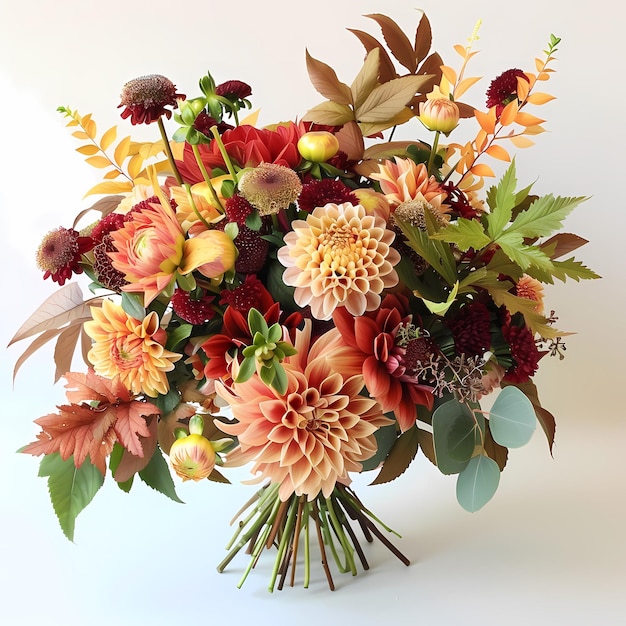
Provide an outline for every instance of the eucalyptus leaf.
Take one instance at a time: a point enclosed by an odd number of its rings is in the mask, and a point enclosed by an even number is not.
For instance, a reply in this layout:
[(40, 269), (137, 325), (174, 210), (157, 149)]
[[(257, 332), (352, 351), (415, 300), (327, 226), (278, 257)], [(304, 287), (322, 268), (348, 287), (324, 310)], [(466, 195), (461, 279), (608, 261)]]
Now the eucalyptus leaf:
[(533, 404), (523, 392), (514, 386), (508, 386), (501, 390), (489, 413), (490, 429), (495, 442), (508, 448), (519, 448), (529, 442), (536, 428), (537, 421)]
[(436, 409), (433, 414), (432, 421), (434, 445), (437, 465), (443, 474), (453, 474), (461, 472), (467, 464), (473, 453), (475, 445), (475, 434), (476, 422), (470, 409), (456, 400), (450, 400)]
[(500, 478), (500, 470), (497, 463), (488, 457), (481, 454), (473, 457), (459, 475), (457, 479), (456, 492), (458, 502), (464, 509), (470, 512), (476, 512), (486, 504), (493, 496), (497, 490)]
[(124, 311), (130, 316), (142, 321), (147, 314), (143, 305), (143, 295), (126, 292), (122, 292), (121, 297), (121, 305)]

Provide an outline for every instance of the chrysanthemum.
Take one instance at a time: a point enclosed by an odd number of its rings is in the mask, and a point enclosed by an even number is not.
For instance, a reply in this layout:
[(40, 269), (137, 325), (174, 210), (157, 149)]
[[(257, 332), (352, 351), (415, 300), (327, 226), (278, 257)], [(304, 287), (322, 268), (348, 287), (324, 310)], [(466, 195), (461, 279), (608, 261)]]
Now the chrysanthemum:
[(228, 388), (218, 383), (216, 387), (219, 395), (230, 404), (236, 423), (219, 425), (226, 433), (237, 436), (240, 447), (226, 459), (234, 464), (253, 462), (251, 472), (280, 485), (279, 496), (284, 502), (293, 494), (304, 495), (311, 501), (320, 493), (329, 498), (337, 482), (345, 483), (349, 481), (348, 471), (361, 471), (361, 462), (371, 457), (378, 448), (374, 434), (379, 427), (390, 423), (377, 402), (362, 395), (363, 380), (361, 376), (344, 377), (341, 373), (332, 371), (324, 354), (326, 348), (323, 337), (310, 347), (310, 323), (295, 338), (298, 354), (283, 361), (288, 381), (287, 392), (282, 395), (266, 385), (256, 373), (244, 383), (237, 383)]
[(121, 102), (118, 108), (125, 107), (121, 114), (122, 119), (130, 117), (131, 124), (149, 124), (157, 120), (164, 115), (169, 119), (172, 113), (167, 107), (176, 107), (178, 98), (186, 98), (183, 94), (177, 93), (175, 85), (166, 77), (156, 74), (139, 77), (128, 82), (123, 86), (120, 98)]
[(36, 259), (37, 265), (44, 273), (44, 279), (51, 278), (61, 286), (74, 274), (80, 274), (83, 270), (80, 264), (81, 255), (92, 249), (94, 242), (90, 237), (82, 237), (77, 230), (60, 227), (46, 234), (37, 250)]
[(336, 307), (345, 307), (353, 316), (358, 316), (379, 306), (383, 289), (395, 286), (399, 281), (394, 267), (400, 260), (400, 254), (390, 246), (396, 234), (386, 228), (383, 218), (367, 214), (363, 206), (344, 203), (340, 205), (332, 204), (316, 208), (305, 221), (297, 220), (292, 223), (293, 231), (285, 235), (285, 244), (278, 252), (278, 259), (287, 268), (283, 275), (285, 284), (295, 287), (294, 300), (301, 308), (310, 304), (312, 316), (321, 320), (330, 319)]
[(300, 179), (296, 172), (284, 166), (272, 163), (262, 163), (256, 167), (245, 172), (239, 182), (239, 193), (257, 209), (260, 215), (270, 215), (286, 208), (297, 199), (302, 188)]
[(508, 325), (503, 327), (503, 331), (504, 337), (509, 344), (514, 362), (513, 366), (507, 370), (504, 380), (513, 383), (521, 383), (528, 382), (537, 370), (539, 361), (543, 355), (538, 350), (533, 334), (527, 327), (523, 326)]
[(497, 77), (491, 82), (486, 94), (487, 96), (486, 106), (489, 108), (496, 106), (496, 115), (499, 116), (506, 105), (517, 97), (518, 82), (518, 78), (525, 79), (528, 83), (528, 78), (522, 70), (516, 68), (505, 71)]
[(159, 325), (159, 318), (155, 312), (151, 312), (142, 320), (138, 320), (128, 315), (122, 307), (108, 300), (104, 300), (101, 307), (91, 307), (92, 320), (84, 324), (85, 331), (94, 342), (88, 354), (88, 358), (99, 375), (109, 378), (118, 376), (127, 389), (134, 393), (143, 393), (151, 397), (168, 393), (169, 385), (166, 373), (174, 369), (174, 363), (180, 359), (182, 355), (165, 350), (166, 333)]
[(460, 308), (458, 312), (449, 318), (445, 323), (452, 332), (456, 351), (458, 355), (473, 356), (481, 355), (491, 347), (490, 318), (489, 311), (484, 303), (478, 300), (469, 302)]
[(539, 313), (542, 314), (544, 310), (544, 304), (543, 300), (544, 294), (544, 288), (541, 282), (531, 276), (523, 275), (517, 282), (515, 287), (516, 295), (519, 297), (532, 300), (536, 302), (535, 310)]
[(320, 180), (314, 180), (304, 185), (298, 199), (298, 205), (301, 210), (311, 213), (315, 208), (331, 203), (339, 204), (347, 202), (354, 204), (358, 204), (359, 200), (352, 190), (343, 183), (332, 179), (322, 179)]
[(395, 161), (387, 160), (378, 165), (378, 171), (369, 175), (373, 179), (379, 181), (381, 189), (390, 203), (394, 207), (406, 201), (414, 200), (421, 197), (434, 206), (440, 206), (445, 194), (439, 183), (433, 177), (428, 175), (427, 167), (422, 163), (418, 164), (410, 159), (395, 158)]

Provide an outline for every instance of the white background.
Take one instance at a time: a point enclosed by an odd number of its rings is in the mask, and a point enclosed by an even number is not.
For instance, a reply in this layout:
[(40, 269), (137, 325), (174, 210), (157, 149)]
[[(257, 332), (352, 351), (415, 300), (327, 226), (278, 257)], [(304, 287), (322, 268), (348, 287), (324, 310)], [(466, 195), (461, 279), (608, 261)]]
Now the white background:
[[(330, 594), (318, 571), (309, 590), (298, 588), (268, 594), (265, 589), (269, 564), (264, 560), (241, 591), (235, 588), (246, 560), (239, 558), (225, 575), (214, 572), (231, 532), (227, 520), (249, 496), (249, 486), (181, 485), (179, 492), (186, 505), (177, 505), (140, 484), (127, 496), (108, 479), (90, 507), (79, 516), (74, 545), (63, 537), (48, 499), (45, 480), (36, 477), (39, 460), (14, 453), (36, 435), (32, 420), (53, 410), (64, 394), (54, 385), (50, 350), (26, 363), (13, 386), (12, 367), (25, 345), (2, 351), (0, 378), (0, 615), (1, 623), (66, 625), (208, 623), (214, 620), (236, 624), (318, 623), (541, 624), (620, 624), (626, 621), (623, 593), (626, 576), (623, 375), (625, 353), (624, 234), (626, 226), (623, 184), (624, 105), (623, 34), (626, 12), (608, 0), (585, 3), (537, 0), (515, 3), (487, 0), (453, 3), (422, 0), (434, 31), (434, 45), (449, 66), (459, 67), (452, 45), (465, 42), (478, 18), (484, 19), (468, 74), (486, 77), (465, 99), (481, 107), (489, 80), (512, 66), (532, 71), (552, 31), (563, 38), (554, 77), (544, 88), (559, 98), (536, 112), (549, 120), (535, 147), (517, 154), (520, 187), (534, 181), (537, 193), (593, 197), (566, 220), (567, 229), (591, 240), (577, 255), (603, 276), (604, 280), (548, 288), (548, 308), (556, 308), (560, 327), (577, 332), (569, 339), (565, 361), (545, 360), (537, 377), (543, 404), (557, 416), (558, 427), (553, 459), (539, 430), (528, 447), (512, 452), (496, 498), (477, 514), (466, 514), (455, 502), (454, 482), (420, 459), (391, 485), (367, 487), (371, 475), (355, 480), (362, 499), (404, 536), (396, 543), (414, 563), (407, 569), (378, 546), (368, 550), (373, 569), (355, 578), (336, 575), (337, 591)], [(56, 107), (62, 105), (93, 113), (101, 131), (116, 123), (123, 135), (135, 131), (119, 118), (118, 97), (123, 82), (145, 73), (161, 73), (171, 78), (182, 92), (194, 97), (198, 78), (210, 69), (218, 82), (236, 77), (251, 84), (262, 125), (294, 118), (322, 100), (307, 81), (304, 50), (329, 64), (349, 83), (359, 69), (364, 51), (347, 27), (379, 34), (376, 25), (362, 14), (384, 12), (413, 34), (419, 16), (414, 1), (214, 2), (191, 0), (185, 2), (145, 1), (25, 0), (0, 4), (0, 263), (2, 282), (0, 345), (5, 346), (20, 324), (57, 286), (43, 281), (34, 263), (34, 250), (46, 231), (67, 225), (85, 204), (81, 196), (100, 178), (73, 149), (77, 146)], [(409, 131), (419, 137), (417, 122)]]

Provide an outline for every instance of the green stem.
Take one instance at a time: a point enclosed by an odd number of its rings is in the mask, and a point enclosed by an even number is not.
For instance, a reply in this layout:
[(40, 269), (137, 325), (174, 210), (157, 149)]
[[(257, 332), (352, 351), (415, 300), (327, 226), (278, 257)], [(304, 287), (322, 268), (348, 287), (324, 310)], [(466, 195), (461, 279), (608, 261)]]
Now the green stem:
[(218, 146), (223, 159), (225, 163), (229, 173), (234, 183), (237, 184), (237, 177), (235, 169), (231, 160), (225, 148), (224, 144), (216, 126), (212, 126), (211, 131)]
[(306, 503), (303, 510), (303, 526), (305, 534), (304, 535), (304, 580), (303, 584), (304, 588), (308, 588), (310, 580), (310, 555), (309, 520), (309, 503)]
[(436, 130), (432, 148), (430, 152), (427, 168), (427, 172), (429, 176), (431, 175), (435, 157), (437, 152), (439, 137), (441, 132)]
[(343, 526), (338, 517), (334, 507), (332, 497), (326, 499), (328, 510), (330, 517), (331, 523), (340, 542), (346, 559), (346, 570), (349, 569), (353, 576), (357, 574), (354, 558), (354, 551), (344, 531)]
[(179, 185), (183, 184), (182, 178), (177, 168), (164, 125), (161, 117), (159, 117), (157, 121), (158, 126), (164, 145), (164, 149), (168, 160), (172, 169), (174, 175)]
[(269, 584), (268, 591), (273, 592), (277, 576), (284, 560), (285, 552), (292, 536), (292, 531), (294, 524), (296, 511), (298, 507), (295, 499), (292, 499), (284, 528), (282, 529), (282, 533)]
[[(210, 176), (203, 162), (197, 145), (193, 144), (192, 149), (194, 156), (203, 176), (213, 200), (217, 208), (224, 214), (224, 208), (211, 182)], [(197, 210), (194, 204), (194, 209), (197, 213)]]

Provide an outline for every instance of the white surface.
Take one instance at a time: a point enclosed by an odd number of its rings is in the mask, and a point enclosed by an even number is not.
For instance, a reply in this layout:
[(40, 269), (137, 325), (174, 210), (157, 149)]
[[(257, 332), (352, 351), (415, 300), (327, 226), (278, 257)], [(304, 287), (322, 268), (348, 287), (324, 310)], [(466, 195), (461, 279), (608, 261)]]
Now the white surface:
[[(494, 501), (472, 516), (455, 503), (454, 483), (420, 458), (400, 479), (387, 486), (366, 487), (371, 476), (357, 478), (359, 496), (404, 536), (395, 542), (414, 562), (408, 569), (380, 547), (368, 549), (373, 569), (356, 577), (335, 575), (338, 591), (329, 593), (319, 571), (308, 591), (298, 587), (269, 595), (265, 590), (270, 564), (265, 560), (240, 591), (235, 588), (246, 560), (239, 558), (223, 576), (214, 572), (231, 532), (226, 522), (250, 493), (248, 486), (184, 485), (178, 491), (187, 504), (178, 506), (140, 484), (127, 497), (109, 481), (78, 520), (75, 545), (63, 538), (47, 497), (45, 480), (37, 478), (38, 460), (14, 452), (36, 435), (32, 420), (53, 410), (63, 388), (52, 386), (53, 367), (49, 350), (26, 364), (12, 387), (11, 370), (23, 347), (11, 347), (0, 359), (0, 622), (18, 625), (66, 625), (208, 623), (215, 619), (235, 624), (324, 623), (535, 624), (623, 624), (626, 620), (623, 593), (626, 576), (626, 488), (622, 463), (626, 432), (622, 395), (622, 363), (626, 352), (623, 239), (626, 223), (622, 186), (625, 87), (622, 76), (624, 8), (602, 0), (582, 12), (569, 3), (529, 0), (518, 5), (486, 0), (454, 4), (422, 2), (433, 27), (435, 46), (448, 64), (459, 67), (452, 45), (464, 42), (479, 17), (484, 20), (469, 74), (486, 77), (466, 98), (479, 104), (490, 79), (509, 67), (530, 68), (552, 32), (562, 37), (555, 76), (544, 88), (559, 99), (542, 108), (550, 132), (538, 137), (536, 146), (517, 155), (520, 183), (535, 182), (538, 193), (594, 196), (568, 219), (567, 228), (592, 241), (577, 254), (606, 279), (548, 289), (548, 304), (557, 310), (560, 326), (578, 333), (569, 339), (565, 362), (544, 362), (538, 380), (543, 403), (558, 416), (557, 442), (552, 459), (539, 431), (529, 446), (513, 452)], [(131, 132), (116, 110), (121, 84), (138, 75), (153, 72), (168, 75), (184, 93), (194, 96), (198, 78), (209, 68), (219, 82), (235, 77), (251, 83), (262, 124), (295, 117), (322, 100), (307, 82), (303, 49), (337, 69), (340, 78), (350, 83), (361, 63), (362, 49), (347, 27), (378, 34), (374, 23), (360, 15), (382, 11), (411, 30), (418, 21), (413, 2), (319, 0), (306, 6), (286, 1), (225, 3), (110, 0), (106, 3), (32, 0), (0, 5), (1, 246), (3, 304), (0, 344), (4, 346), (20, 324), (55, 287), (42, 281), (33, 261), (33, 252), (45, 231), (69, 222), (81, 207), (81, 195), (99, 178), (81, 159), (56, 107), (61, 104), (93, 114), (102, 131), (115, 123), (123, 133)]]

